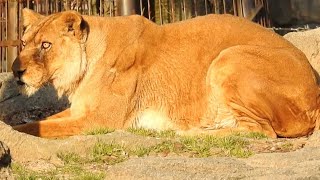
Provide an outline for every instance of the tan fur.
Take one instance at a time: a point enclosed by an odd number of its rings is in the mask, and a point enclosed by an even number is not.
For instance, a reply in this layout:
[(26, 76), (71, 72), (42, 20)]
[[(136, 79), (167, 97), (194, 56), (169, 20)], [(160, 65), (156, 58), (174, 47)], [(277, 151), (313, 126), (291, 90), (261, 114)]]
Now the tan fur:
[[(238, 131), (254, 131), (264, 133), (271, 137), (298, 137), (312, 133), (319, 118), (319, 92), (314, 74), (305, 56), (288, 42), (274, 33), (249, 21), (229, 15), (207, 15), (182, 22), (159, 26), (140, 16), (132, 16), (109, 18), (82, 16), (75, 12), (69, 11), (42, 17), (29, 10), (23, 10), (23, 17), (29, 21), (23, 25), (29, 26), (23, 37), (26, 45), (13, 65), (14, 74), (18, 77), (18, 71), (23, 72), (20, 80), (24, 82), (23, 89), (38, 89), (47, 82), (53, 83), (59, 94), (68, 94), (71, 102), (71, 109), (40, 122), (35, 122), (14, 127), (16, 130), (43, 137), (74, 135), (95, 126), (123, 129), (130, 127), (141, 127), (159, 130), (172, 129), (184, 134), (226, 134)], [(42, 42), (50, 42), (52, 46), (48, 49), (41, 49)]]

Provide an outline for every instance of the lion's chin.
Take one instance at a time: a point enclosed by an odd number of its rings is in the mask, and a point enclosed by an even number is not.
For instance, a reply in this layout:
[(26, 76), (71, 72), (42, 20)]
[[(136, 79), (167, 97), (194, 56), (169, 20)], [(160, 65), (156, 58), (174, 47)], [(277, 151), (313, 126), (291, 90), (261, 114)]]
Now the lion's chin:
[(35, 93), (40, 89), (32, 86), (30, 86), (26, 84), (20, 87), (20, 93), (29, 97), (35, 94)]

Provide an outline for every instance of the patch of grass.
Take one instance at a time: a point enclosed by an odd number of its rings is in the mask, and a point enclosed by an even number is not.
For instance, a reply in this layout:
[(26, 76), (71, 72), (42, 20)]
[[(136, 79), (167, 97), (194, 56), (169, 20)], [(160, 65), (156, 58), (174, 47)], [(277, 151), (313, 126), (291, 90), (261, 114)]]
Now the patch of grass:
[(134, 134), (144, 136), (154, 137), (165, 138), (172, 138), (176, 136), (176, 135), (175, 131), (171, 130), (158, 131), (150, 129), (140, 128), (128, 128), (127, 131)]
[(96, 172), (94, 173), (84, 169), (85, 166), (91, 163), (92, 163), (89, 159), (80, 157), (78, 154), (72, 153), (60, 153), (59, 152), (58, 157), (65, 162), (65, 165), (57, 170), (58, 172), (59, 170), (58, 174), (67, 174), (72, 176), (71, 180), (72, 179), (83, 180), (101, 180), (105, 178), (105, 174), (103, 173)]
[(139, 128), (128, 128), (127, 131), (134, 134), (144, 136), (156, 137), (157, 131), (149, 129)]
[(213, 136), (195, 137), (191, 137), (187, 136), (189, 137), (182, 137), (181, 141), (187, 151), (192, 152), (194, 153), (196, 157), (206, 157), (214, 155), (211, 150), (219, 148), (223, 151), (218, 155), (237, 157), (244, 158), (251, 156), (253, 153), (247, 148), (245, 147), (248, 145), (248, 141), (247, 141), (240, 137), (235, 136), (217, 137)]
[(15, 163), (13, 163), (12, 166), (12, 171), (14, 175), (15, 179), (20, 180), (40, 180), (38, 179), (47, 180), (54, 180), (59, 179), (52, 175), (45, 173), (40, 173), (30, 170), (27, 169), (23, 166), (19, 164)]
[(285, 142), (285, 143), (281, 145), (281, 149), (287, 151), (291, 150), (293, 147), (294, 146), (293, 143), (289, 142)]
[[(170, 139), (166, 139), (160, 143), (153, 146), (137, 146), (131, 150), (124, 148), (124, 146), (113, 142), (109, 143), (97, 142), (92, 149), (86, 156), (85, 158), (74, 153), (64, 152), (58, 153), (57, 156), (64, 162), (64, 166), (58, 168), (54, 170), (46, 172), (37, 172), (29, 170), (22, 166), (17, 164), (13, 164), (12, 167), (15, 179), (32, 180), (40, 179), (45, 180), (51, 180), (60, 179), (65, 177), (67, 178), (83, 180), (90, 179), (97, 180), (104, 179), (105, 175), (101, 167), (101, 171), (91, 171), (84, 168), (93, 163), (100, 165), (105, 164), (111, 165), (125, 161), (132, 155), (140, 157), (147, 156), (152, 153), (166, 155), (170, 153), (183, 154), (191, 155), (193, 157), (225, 156), (244, 158), (251, 156), (253, 153), (248, 149), (249, 141), (246, 137), (258, 138), (262, 138), (261, 134), (257, 134), (253, 133), (248, 135), (235, 135), (223, 137), (209, 136), (175, 136), (174, 131), (165, 131), (159, 132), (142, 129), (134, 130), (134, 132), (143, 135), (157, 137), (176, 137), (178, 138)], [(294, 145), (291, 143), (286, 143), (281, 146), (282, 149), (290, 149)]]
[(238, 133), (234, 135), (237, 136), (243, 137), (247, 138), (258, 139), (264, 139), (268, 138), (268, 136), (260, 132), (249, 132), (247, 133)]
[(112, 143), (108, 144), (108, 143), (97, 142), (99, 143), (96, 143), (92, 150), (92, 157), (93, 157), (92, 161), (97, 162), (102, 162), (107, 163), (110, 165), (118, 163), (123, 161), (127, 159), (128, 158), (128, 154), (125, 150), (124, 147), (118, 144)]
[(57, 154), (58, 158), (59, 158), (66, 164), (75, 163), (79, 163), (81, 161), (81, 157), (78, 154), (74, 153), (65, 153), (61, 152)]
[(103, 173), (85, 173), (83, 174), (82, 174), (78, 177), (74, 179), (78, 180), (101, 180), (105, 179), (105, 176), (107, 176)]
[(150, 155), (148, 154), (150, 153), (152, 149), (150, 148), (142, 147), (139, 147), (135, 148), (136, 149), (130, 151), (130, 155), (133, 155), (131, 154), (138, 156), (138, 157), (142, 157), (146, 155)]
[[(178, 139), (172, 140), (166, 140), (154, 146), (147, 148), (143, 147), (139, 147), (130, 152), (130, 154), (136, 155), (140, 157), (148, 155), (152, 152), (157, 153), (168, 153), (173, 152), (178, 154), (183, 153), (190, 153), (194, 157), (202, 157), (217, 156), (215, 155), (222, 156), (230, 156), (242, 158), (246, 158), (254, 154), (248, 149), (249, 141), (242, 137), (236, 136), (232, 136), (221, 137), (211, 136), (182, 136)], [(149, 134), (143, 130), (141, 131), (145, 134)]]
[(98, 135), (111, 133), (115, 131), (115, 129), (113, 129), (102, 127), (98, 127), (100, 128), (94, 128), (84, 132), (85, 135)]
[(153, 152), (158, 153), (163, 153), (176, 152), (176, 149), (174, 147), (174, 143), (170, 140), (166, 140), (168, 141), (164, 141), (161, 143), (156, 145), (151, 148)]
[(238, 146), (236, 146), (233, 148), (228, 150), (226, 153), (229, 154), (234, 157), (241, 158), (247, 158), (253, 155), (254, 153), (248, 149)]
[(219, 137), (211, 136), (202, 136), (196, 137), (188, 136), (184, 136), (176, 140), (166, 140), (154, 146), (148, 148), (140, 147), (129, 153), (136, 155), (140, 157), (148, 155), (152, 152), (157, 153), (167, 153), (173, 152), (178, 154), (183, 153), (189, 153), (194, 157), (202, 157), (217, 156), (215, 155), (222, 156), (230, 156), (242, 158), (246, 158), (254, 154), (247, 147), (249, 142), (242, 137), (234, 136)]
[(166, 138), (173, 138), (177, 136), (175, 131), (173, 130), (166, 130), (158, 132), (157, 136), (159, 137)]
[(191, 152), (196, 157), (207, 157), (211, 155), (210, 153), (210, 149), (212, 145), (211, 144), (207, 139), (205, 136), (205, 138), (201, 137), (192, 137), (188, 136), (181, 139), (181, 141), (184, 146), (186, 151)]
[(83, 169), (83, 164), (66, 164), (66, 165), (50, 171), (44, 172), (38, 172), (28, 169), (21, 165), (13, 162), (12, 167), (12, 171), (14, 175), (14, 178), (18, 180), (54, 180), (67, 179), (88, 180), (100, 180), (105, 179), (105, 173), (101, 172), (87, 172), (89, 171)]
[(83, 173), (84, 173), (83, 166), (85, 164), (67, 164), (63, 166), (64, 167), (59, 169), (59, 173), (71, 174), (75, 174), (79, 175)]
[(240, 137), (231, 135), (231, 136), (222, 137), (216, 138), (215, 145), (220, 148), (222, 148), (227, 156), (230, 156), (242, 158), (246, 158), (252, 155), (254, 153), (245, 147), (250, 143), (248, 141)]
[(237, 146), (242, 147), (243, 147), (248, 144), (248, 141), (247, 141), (240, 137), (234, 136), (225, 136), (227, 137), (215, 138), (215, 142), (218, 147), (225, 149), (232, 149)]

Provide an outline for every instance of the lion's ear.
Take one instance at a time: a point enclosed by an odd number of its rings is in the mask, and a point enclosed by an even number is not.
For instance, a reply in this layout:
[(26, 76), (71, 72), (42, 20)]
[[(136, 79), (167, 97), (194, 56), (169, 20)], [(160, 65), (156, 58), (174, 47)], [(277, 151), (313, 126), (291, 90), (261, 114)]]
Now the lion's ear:
[(38, 21), (45, 16), (40, 15), (42, 14), (37, 13), (34, 11), (27, 8), (25, 8), (22, 10), (22, 14), (23, 24), (24, 29), (28, 29), (31, 25)]
[(88, 25), (87, 23), (78, 12), (72, 11), (66, 11), (68, 12), (63, 12), (60, 18), (62, 18), (58, 20), (63, 23), (64, 28), (63, 29), (64, 33), (66, 33), (69, 35), (74, 36), (80, 40), (81, 42), (85, 42), (87, 37), (88, 31)]

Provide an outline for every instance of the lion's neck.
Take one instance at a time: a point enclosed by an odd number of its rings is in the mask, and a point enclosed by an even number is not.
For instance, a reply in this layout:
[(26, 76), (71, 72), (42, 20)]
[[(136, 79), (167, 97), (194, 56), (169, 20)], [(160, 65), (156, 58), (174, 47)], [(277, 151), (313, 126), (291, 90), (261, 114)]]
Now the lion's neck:
[[(89, 64), (94, 63), (98, 60), (101, 59), (104, 53), (105, 49), (107, 45), (106, 43), (107, 43), (106, 37), (103, 32), (105, 30), (102, 26), (100, 29), (101, 24), (99, 21), (97, 22), (90, 19), (92, 18), (88, 19), (87, 20), (90, 27), (90, 33), (89, 33), (87, 41), (85, 45), (86, 56), (88, 63)], [(93, 28), (93, 27), (97, 27), (98, 28)]]
[[(96, 63), (101, 59), (102, 59), (105, 49), (106, 45), (106, 38), (103, 34), (103, 29), (101, 28), (90, 28), (90, 33), (89, 33), (87, 41), (82, 45), (82, 53), (83, 53), (81, 61), (81, 66), (84, 66), (79, 74), (78, 78), (74, 80), (74, 81), (71, 86), (67, 89), (63, 89), (64, 93), (64, 94), (68, 95), (70, 101), (71, 103), (74, 96), (74, 95), (82, 85), (82, 82), (89, 78), (91, 76)], [(90, 17), (89, 19), (85, 19), (87, 20), (90, 27), (98, 27), (100, 26), (98, 22), (92, 21)]]

